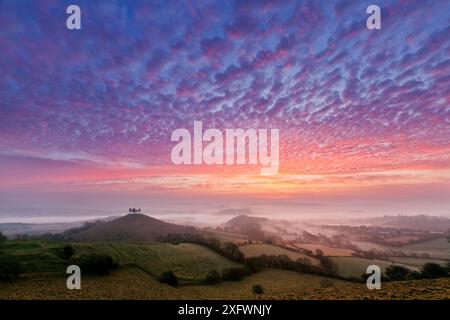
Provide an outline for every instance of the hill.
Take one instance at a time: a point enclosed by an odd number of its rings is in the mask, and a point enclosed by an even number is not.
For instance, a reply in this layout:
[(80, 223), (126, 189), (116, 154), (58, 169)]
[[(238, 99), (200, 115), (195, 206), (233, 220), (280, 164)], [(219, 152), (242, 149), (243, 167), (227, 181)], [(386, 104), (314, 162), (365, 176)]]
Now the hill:
[(295, 261), (300, 259), (309, 263), (313, 265), (319, 265), (320, 263), (318, 260), (303, 253), (294, 251), (295, 250), (290, 250), (274, 245), (266, 244), (262, 243), (258, 244), (255, 243), (243, 245), (239, 247), (240, 251), (247, 257), (256, 257), (264, 254), (267, 255), (276, 255), (274, 256), (283, 255), (287, 255), (291, 259)]
[(258, 217), (252, 217), (245, 215), (239, 215), (229, 220), (223, 224), (224, 231), (246, 235), (250, 240), (265, 240), (265, 235), (261, 228), (261, 223), (268, 221), (268, 218)]
[(144, 242), (153, 241), (157, 240), (160, 237), (172, 233), (183, 233), (196, 231), (194, 228), (169, 223), (141, 214), (130, 214), (111, 221), (95, 224), (93, 227), (70, 236), (68, 240), (75, 241), (87, 241), (91, 242), (104, 241)]
[[(71, 243), (74, 250), (73, 260), (89, 254), (106, 254), (112, 257), (121, 267), (134, 266), (157, 279), (164, 271), (173, 270), (181, 281), (190, 283), (203, 280), (209, 271), (214, 269), (220, 272), (224, 269), (242, 266), (225, 258), (208, 248), (197, 244), (183, 243), (176, 245), (165, 243), (132, 243), (109, 242), (87, 243)], [(64, 274), (68, 264), (72, 264), (62, 255), (63, 247), (68, 243), (60, 242), (51, 242), (31, 240), (8, 241), (2, 248), (4, 254), (11, 257), (22, 264), (25, 277), (35, 275)]]
[(434, 232), (444, 232), (442, 233), (450, 232), (450, 219), (446, 217), (430, 216), (426, 215), (408, 216), (396, 215), (398, 216), (386, 216), (373, 218), (361, 219), (357, 221), (372, 225), (384, 227), (396, 228), (403, 229), (420, 230)]
[[(103, 253), (113, 256), (120, 266), (107, 276), (83, 276), (82, 290), (67, 290), (66, 284), (65, 269), (70, 262), (59, 255), (65, 243), (34, 241), (21, 241), (8, 241), (3, 248), (5, 254), (15, 256), (25, 267), (25, 273), (18, 279), (1, 283), (0, 299), (449, 299), (450, 278), (426, 280), (383, 282), (381, 290), (367, 290), (365, 283), (358, 283), (289, 271), (273, 269), (267, 269), (249, 276), (238, 282), (224, 282), (214, 285), (203, 285), (202, 281), (209, 270), (214, 269), (221, 271), (226, 268), (235, 267), (240, 265), (226, 259), (205, 247), (193, 244), (181, 244), (177, 245), (160, 243), (130, 244), (120, 243), (73, 243), (75, 257), (91, 253)], [(167, 269), (173, 269), (181, 281), (181, 286), (176, 288), (157, 282), (157, 276)], [(265, 290), (264, 294), (256, 295), (252, 290), (253, 284), (261, 284)], [(356, 275), (362, 271), (357, 269)]]

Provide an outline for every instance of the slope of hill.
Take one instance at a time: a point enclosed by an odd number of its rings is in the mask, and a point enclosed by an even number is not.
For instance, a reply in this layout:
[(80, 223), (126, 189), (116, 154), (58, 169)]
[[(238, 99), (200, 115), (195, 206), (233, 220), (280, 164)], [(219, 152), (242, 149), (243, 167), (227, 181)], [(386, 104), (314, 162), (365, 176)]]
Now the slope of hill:
[[(450, 285), (450, 278), (444, 278), (429, 280), (403, 281), (383, 283), (381, 290), (368, 290), (365, 284), (355, 283), (276, 269), (269, 269), (250, 276), (239, 282), (225, 282), (214, 285), (185, 285), (175, 288), (160, 283), (151, 276), (139, 269), (123, 267), (113, 271), (111, 275), (106, 277), (83, 277), (83, 290), (67, 290), (65, 278), (59, 277), (28, 278), (13, 282), (4, 283), (0, 292), (0, 299), (125, 299), (228, 299), (232, 300), (261, 299), (291, 300), (296, 299), (325, 299), (329, 300), (344, 299), (383, 299), (388, 300), (397, 299), (449, 299)], [(255, 284), (261, 284), (266, 291), (261, 295), (254, 294), (251, 287)]]
[(194, 228), (169, 223), (141, 214), (130, 214), (114, 220), (97, 224), (90, 228), (74, 235), (70, 236), (70, 241), (113, 241), (136, 242), (156, 241), (158, 237), (173, 233), (178, 233), (193, 232)]
[(235, 233), (246, 235), (250, 240), (265, 240), (265, 235), (261, 228), (261, 223), (269, 220), (267, 218), (259, 217), (252, 217), (245, 215), (240, 215), (233, 218), (224, 223), (223, 227), (225, 231)]
[(295, 261), (299, 259), (306, 260), (313, 265), (319, 265), (320, 263), (318, 260), (303, 253), (290, 250), (274, 245), (266, 244), (262, 243), (260, 244), (255, 243), (243, 245), (239, 247), (240, 251), (247, 257), (256, 257), (264, 254), (267, 255), (276, 255), (274, 256), (283, 255), (287, 255), (291, 260)]
[[(106, 254), (110, 256), (122, 267), (129, 265), (135, 266), (157, 279), (164, 271), (173, 270), (180, 281), (190, 283), (203, 280), (211, 269), (221, 271), (228, 268), (241, 267), (241, 265), (227, 259), (208, 248), (197, 244), (183, 243), (176, 245), (165, 243), (146, 243), (92, 242), (86, 243), (71, 243), (74, 250), (73, 260), (91, 254)], [(68, 244), (63, 242), (51, 242), (32, 240), (20, 240), (18, 241), (8, 241), (2, 248), (2, 254), (13, 258), (23, 266), (23, 276), (37, 275), (64, 274), (67, 267), (72, 262), (63, 256), (63, 248)], [(0, 287), (4, 284), (0, 280)]]
[(240, 227), (243, 225), (250, 225), (248, 224), (254, 225), (268, 220), (267, 218), (261, 217), (253, 217), (245, 215), (240, 215), (228, 220), (225, 224), (225, 226), (234, 227)]

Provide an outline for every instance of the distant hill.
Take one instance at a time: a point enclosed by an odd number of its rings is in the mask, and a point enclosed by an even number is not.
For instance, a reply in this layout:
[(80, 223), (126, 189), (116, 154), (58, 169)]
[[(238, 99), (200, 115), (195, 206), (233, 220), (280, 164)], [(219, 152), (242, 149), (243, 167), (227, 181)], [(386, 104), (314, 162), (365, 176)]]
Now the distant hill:
[(85, 228), (85, 226), (92, 226), (93, 224), (112, 220), (117, 218), (120, 216), (110, 216), (100, 219), (88, 219), (80, 221), (64, 222), (35, 223), (0, 223), (0, 232), (12, 239), (25, 236), (32, 237), (38, 237), (47, 234), (53, 234), (57, 235), (61, 234), (63, 236), (68, 233), (70, 234)]
[(248, 208), (239, 208), (237, 209), (224, 209), (216, 212), (215, 214), (218, 215), (224, 215), (237, 216), (242, 215), (240, 216), (246, 215), (244, 216), (252, 215), (254, 214), (252, 210)]
[(97, 224), (90, 228), (79, 233), (70, 236), (69, 240), (76, 241), (113, 241), (136, 242), (145, 242), (158, 240), (159, 237), (174, 233), (179, 233), (194, 232), (194, 228), (165, 222), (142, 214), (130, 214), (114, 220)]
[(361, 219), (361, 222), (384, 227), (389, 227), (394, 228), (405, 229), (420, 230), (434, 232), (450, 232), (450, 219), (445, 217), (430, 216), (426, 215), (408, 216), (399, 215), (397, 216), (386, 216), (373, 218)]
[(245, 215), (240, 215), (229, 220), (223, 224), (223, 229), (228, 232), (232, 232), (242, 234), (248, 236), (250, 240), (263, 240), (266, 238), (264, 233), (261, 227), (261, 223), (268, 221), (269, 219), (261, 217), (252, 217)]

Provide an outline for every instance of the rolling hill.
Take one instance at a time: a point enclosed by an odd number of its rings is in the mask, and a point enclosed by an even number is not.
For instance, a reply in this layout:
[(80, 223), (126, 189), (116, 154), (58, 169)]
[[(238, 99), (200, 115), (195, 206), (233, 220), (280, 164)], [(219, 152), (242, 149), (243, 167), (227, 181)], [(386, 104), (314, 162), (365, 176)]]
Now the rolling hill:
[(260, 222), (261, 223), (269, 220), (267, 218), (259, 217), (250, 217), (246, 215), (239, 215), (229, 220), (223, 224), (223, 229), (228, 232), (242, 234), (246, 236), (252, 240), (265, 240), (265, 235), (261, 228)]
[(155, 241), (160, 237), (168, 234), (179, 233), (194, 232), (194, 228), (165, 222), (142, 214), (130, 214), (114, 220), (97, 224), (90, 228), (70, 236), (69, 241), (85, 241), (89, 242), (108, 241), (139, 242), (144, 242)]

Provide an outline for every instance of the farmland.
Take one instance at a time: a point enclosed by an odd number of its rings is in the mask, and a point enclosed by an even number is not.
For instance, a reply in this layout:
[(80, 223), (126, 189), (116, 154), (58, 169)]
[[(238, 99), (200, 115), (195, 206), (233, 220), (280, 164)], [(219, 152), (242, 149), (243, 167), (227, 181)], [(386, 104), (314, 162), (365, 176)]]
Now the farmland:
[(411, 244), (400, 247), (400, 251), (401, 250), (407, 253), (426, 254), (432, 258), (439, 259), (445, 259), (450, 260), (450, 243), (444, 238), (438, 238), (432, 240)]
[[(238, 264), (228, 260), (207, 248), (196, 244), (181, 244), (177, 245), (162, 243), (144, 243), (136, 244), (114, 243), (78, 243), (73, 245), (75, 252), (74, 258), (85, 254), (96, 253), (108, 254), (121, 265), (133, 264), (157, 278), (163, 272), (170, 269), (182, 280), (193, 281), (203, 279), (210, 270), (214, 269), (220, 271), (226, 268), (239, 266)], [(49, 243), (36, 241), (9, 242), (4, 250), (5, 254), (13, 255), (24, 265), (26, 273), (50, 273), (55, 272), (64, 273), (68, 263), (60, 255), (63, 243)]]
[(240, 251), (247, 257), (254, 257), (259, 256), (264, 254), (267, 255), (286, 255), (293, 260), (302, 259), (306, 258), (313, 264), (318, 264), (319, 262), (315, 259), (306, 255), (306, 254), (299, 252), (282, 248), (278, 246), (267, 244), (260, 244), (254, 243), (256, 244), (250, 244), (244, 245), (239, 247)]
[[(383, 273), (387, 266), (394, 264), (390, 261), (388, 261), (373, 259), (374, 260), (357, 257), (332, 257), (331, 259), (337, 264), (338, 268), (338, 274), (343, 277), (349, 278), (350, 277), (356, 278), (360, 279), (362, 275), (366, 273), (366, 270), (369, 265), (378, 265)], [(400, 264), (396, 265), (401, 265), (411, 269), (418, 269), (408, 265)]]
[[(0, 254), (15, 257), (24, 267), (24, 272), (18, 279), (1, 283), (0, 299), (364, 299), (447, 299), (450, 288), (450, 279), (446, 278), (430, 280), (400, 281), (383, 283), (381, 290), (369, 291), (364, 284), (315, 275), (276, 269), (266, 269), (250, 275), (239, 281), (225, 281), (212, 285), (205, 285), (204, 278), (210, 270), (222, 271), (228, 268), (243, 266), (229, 260), (204, 246), (188, 243), (173, 244), (151, 242), (145, 243), (95, 242), (70, 244), (74, 249), (74, 255), (69, 259), (65, 258), (62, 249), (68, 243), (31, 240), (17, 240), (4, 243)], [(86, 254), (108, 254), (120, 265), (107, 276), (82, 275), (82, 290), (67, 290), (65, 269), (70, 262)], [(391, 261), (375, 259), (371, 260), (353, 256), (334, 256), (330, 258), (337, 264), (339, 275), (346, 278), (360, 278), (365, 272), (368, 265), (375, 264), (380, 266), (383, 272), (390, 264), (402, 265), (414, 270), (419, 270), (422, 263), (435, 262), (445, 265), (446, 260), (398, 257), (393, 257)], [(250, 257), (262, 255), (287, 255), (293, 260), (306, 258), (314, 264), (319, 264), (317, 260), (303, 253), (270, 244), (254, 243), (239, 246), (245, 256)], [(180, 286), (176, 288), (158, 282), (157, 278), (166, 270), (173, 270), (180, 281)], [(418, 244), (409, 250), (426, 250), (420, 246), (424, 246), (437, 250), (441, 244), (434, 239), (432, 243)], [(251, 290), (254, 283), (264, 286), (264, 294), (257, 295)]]
[(318, 244), (298, 243), (293, 244), (296, 248), (309, 250), (313, 252), (314, 252), (318, 249), (322, 251), (325, 256), (351, 256), (355, 252), (354, 251), (350, 249), (340, 248), (336, 248), (324, 245)]

